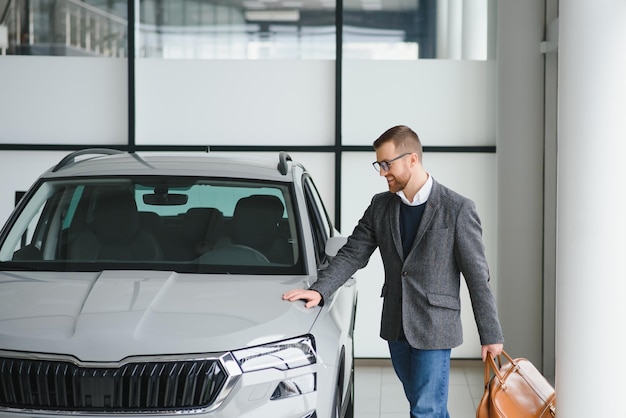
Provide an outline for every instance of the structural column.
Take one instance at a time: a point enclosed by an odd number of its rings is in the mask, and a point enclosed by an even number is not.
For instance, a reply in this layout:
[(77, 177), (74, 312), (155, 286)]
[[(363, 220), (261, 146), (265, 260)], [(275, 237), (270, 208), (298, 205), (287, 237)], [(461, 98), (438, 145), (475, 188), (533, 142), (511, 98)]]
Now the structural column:
[(487, 58), (488, 39), (488, 0), (463, 0), (462, 33), (462, 58), (468, 60), (483, 60)]
[(569, 0), (560, 2), (559, 17), (559, 91), (557, 221), (556, 380), (558, 417), (609, 417), (626, 416), (626, 362), (622, 359), (626, 318), (626, 183), (626, 5), (623, 0)]
[(497, 4), (497, 46), (496, 51), (498, 108), (496, 133), (497, 155), (497, 240), (498, 244), (496, 286), (498, 304), (505, 340), (505, 349), (513, 356), (526, 357), (541, 368), (542, 350), (542, 310), (543, 210), (544, 118), (544, 59), (540, 47), (544, 34), (544, 0), (500, 0)]
[(463, 11), (463, 0), (448, 0), (447, 8), (448, 18), (447, 32), (448, 46), (448, 58), (453, 59), (461, 59), (462, 55)]

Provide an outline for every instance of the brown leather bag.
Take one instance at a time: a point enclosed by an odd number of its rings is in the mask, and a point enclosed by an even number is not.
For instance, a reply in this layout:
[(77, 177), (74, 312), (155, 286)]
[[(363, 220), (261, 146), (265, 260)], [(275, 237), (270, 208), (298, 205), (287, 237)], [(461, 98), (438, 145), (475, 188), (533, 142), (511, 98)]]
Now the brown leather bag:
[(556, 416), (556, 407), (555, 390), (545, 378), (528, 359), (521, 358), (513, 359), (504, 350), (501, 355), (509, 361), (503, 365), (500, 356), (497, 357), (497, 365), (493, 355), (489, 352), (485, 365), (485, 372), (484, 376), (485, 390), (476, 413), (476, 418), (550, 418)]

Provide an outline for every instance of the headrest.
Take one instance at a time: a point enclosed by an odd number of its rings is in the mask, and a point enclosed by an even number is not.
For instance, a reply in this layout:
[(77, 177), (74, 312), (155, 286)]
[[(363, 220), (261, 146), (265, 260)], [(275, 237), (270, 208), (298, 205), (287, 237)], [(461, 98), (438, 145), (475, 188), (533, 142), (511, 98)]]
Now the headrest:
[(222, 212), (215, 208), (190, 208), (186, 213), (184, 217), (183, 230), (184, 235), (188, 237), (204, 237), (208, 231), (209, 225), (216, 226), (223, 221), (223, 216)]
[(263, 219), (270, 219), (277, 222), (282, 216), (284, 211), (284, 207), (281, 201), (278, 197), (271, 195), (253, 195), (240, 199), (237, 203), (234, 211), (233, 218), (236, 220), (252, 216), (259, 217)]
[(109, 240), (116, 241), (128, 239), (134, 236), (140, 226), (139, 217), (134, 196), (129, 191), (116, 191), (108, 192), (98, 197), (94, 213), (94, 232), (100, 237)]
[(284, 210), (284, 205), (278, 197), (271, 195), (252, 195), (238, 201), (233, 214), (233, 235), (236, 242), (246, 245), (255, 246), (262, 245), (267, 242), (275, 239), (278, 228), (278, 222), (282, 217)]

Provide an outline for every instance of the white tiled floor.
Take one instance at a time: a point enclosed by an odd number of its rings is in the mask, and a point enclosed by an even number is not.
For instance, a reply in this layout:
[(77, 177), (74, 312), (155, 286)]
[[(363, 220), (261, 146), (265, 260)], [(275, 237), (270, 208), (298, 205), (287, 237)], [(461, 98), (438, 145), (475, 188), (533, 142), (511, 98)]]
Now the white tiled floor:
[[(355, 363), (355, 418), (409, 418), (408, 405), (401, 384), (391, 366), (390, 361), (383, 360), (357, 359)], [(475, 418), (476, 406), (482, 395), (484, 375), (483, 363), (479, 360), (452, 360), (451, 368), (448, 407), (451, 418)]]

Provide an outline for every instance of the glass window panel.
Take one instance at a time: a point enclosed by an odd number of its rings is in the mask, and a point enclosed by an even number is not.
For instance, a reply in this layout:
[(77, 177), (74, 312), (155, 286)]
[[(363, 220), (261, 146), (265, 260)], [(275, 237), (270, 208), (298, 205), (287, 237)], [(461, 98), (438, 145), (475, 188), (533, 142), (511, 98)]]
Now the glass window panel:
[(335, 59), (335, 4), (329, 5), (317, 0), (297, 1), (292, 0), (260, 1), (235, 1), (225, 2), (206, 0), (187, 0), (175, 1), (153, 0), (140, 0), (139, 22), (138, 57), (174, 59)]
[(347, 59), (386, 60), (408, 60), (436, 58), (449, 59), (486, 60), (489, 54), (489, 36), (493, 37), (490, 13), (495, 8), (495, 2), (488, 0), (346, 0), (343, 15), (343, 57)]
[(14, 0), (6, 2), (6, 7), (0, 10), (0, 24), (6, 27), (7, 38), (6, 54), (11, 55), (83, 56), (106, 57), (127, 57), (127, 0)]

